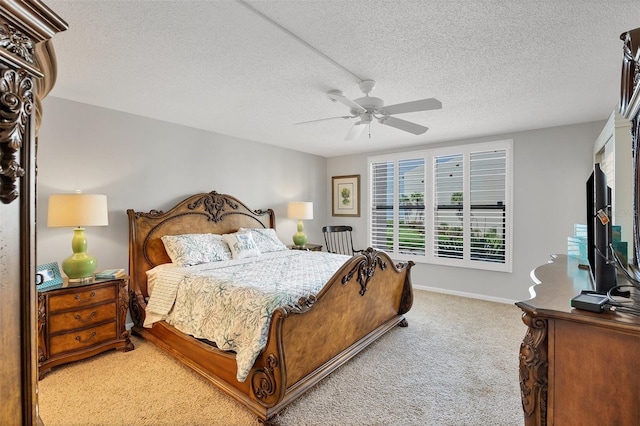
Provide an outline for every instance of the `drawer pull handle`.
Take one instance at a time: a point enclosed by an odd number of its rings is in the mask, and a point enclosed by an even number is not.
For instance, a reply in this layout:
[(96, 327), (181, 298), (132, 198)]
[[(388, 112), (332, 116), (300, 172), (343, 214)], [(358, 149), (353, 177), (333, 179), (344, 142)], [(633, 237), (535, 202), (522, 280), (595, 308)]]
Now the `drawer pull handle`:
[(97, 314), (96, 311), (92, 311), (88, 318), (84, 319), (83, 320), (80, 314), (76, 314), (75, 317), (75, 319), (79, 320), (81, 322), (86, 323), (91, 321), (96, 315)]
[(89, 342), (96, 336), (96, 332), (94, 330), (89, 337), (88, 339), (84, 340), (83, 340), (81, 336), (76, 336), (75, 339), (81, 343), (85, 343)]
[(87, 299), (82, 299), (80, 298), (80, 294), (76, 294), (74, 297), (77, 301), (81, 303), (85, 303), (90, 302), (90, 299), (94, 297), (95, 297), (95, 291), (92, 291)]

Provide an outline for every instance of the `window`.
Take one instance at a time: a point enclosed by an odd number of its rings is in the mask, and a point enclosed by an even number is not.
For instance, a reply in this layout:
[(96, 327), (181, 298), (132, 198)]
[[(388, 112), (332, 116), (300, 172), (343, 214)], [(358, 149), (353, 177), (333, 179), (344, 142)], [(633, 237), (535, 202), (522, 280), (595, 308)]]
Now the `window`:
[(396, 258), (447, 265), (504, 271), (511, 271), (511, 248), (512, 140), (491, 143), (477, 144), (373, 157), (369, 158), (370, 176), (370, 246), (387, 251)]
[(387, 251), (408, 254), (425, 255), (425, 158), (410, 158), (397, 161), (385, 161), (373, 163), (371, 169), (372, 206), (371, 211), (371, 246)]

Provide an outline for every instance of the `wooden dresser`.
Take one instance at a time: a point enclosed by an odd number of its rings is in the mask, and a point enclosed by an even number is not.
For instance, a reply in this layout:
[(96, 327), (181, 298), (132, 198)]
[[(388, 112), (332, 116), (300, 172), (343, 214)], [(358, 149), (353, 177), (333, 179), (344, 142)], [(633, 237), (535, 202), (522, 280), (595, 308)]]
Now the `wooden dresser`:
[(113, 348), (126, 351), (134, 349), (129, 332), (124, 328), (129, 301), (127, 286), (129, 279), (112, 279), (78, 283), (71, 283), (67, 286), (61, 286), (43, 290), (38, 292), (38, 362), (40, 379), (54, 367), (66, 363), (83, 359)]
[(43, 111), (41, 102), (53, 87), (57, 72), (56, 59), (51, 39), (56, 33), (67, 30), (68, 24), (40, 0), (0, 0), (0, 237), (0, 402), (0, 424), (4, 426), (38, 425), (42, 423), (38, 416), (37, 395), (36, 316), (35, 266), (37, 262), (36, 251), (36, 152), (36, 141)]
[(592, 289), (588, 270), (579, 269), (577, 261), (565, 255), (557, 255), (549, 263), (535, 269), (531, 275), (536, 283), (531, 289), (532, 299), (516, 303), (523, 311), (523, 320), (528, 329), (520, 348), (520, 386), (525, 425), (640, 425), (640, 381), (637, 376), (640, 369), (640, 317), (627, 314), (609, 312), (595, 313), (571, 308), (570, 299), (584, 290)]

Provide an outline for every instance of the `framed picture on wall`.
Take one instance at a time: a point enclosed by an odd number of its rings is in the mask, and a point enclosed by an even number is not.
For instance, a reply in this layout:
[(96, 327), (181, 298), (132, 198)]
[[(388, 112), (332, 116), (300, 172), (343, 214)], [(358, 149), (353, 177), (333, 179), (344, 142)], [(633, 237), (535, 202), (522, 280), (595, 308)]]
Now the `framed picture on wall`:
[(332, 177), (332, 216), (356, 217), (360, 217), (360, 175), (350, 175), (348, 176), (336, 176)]

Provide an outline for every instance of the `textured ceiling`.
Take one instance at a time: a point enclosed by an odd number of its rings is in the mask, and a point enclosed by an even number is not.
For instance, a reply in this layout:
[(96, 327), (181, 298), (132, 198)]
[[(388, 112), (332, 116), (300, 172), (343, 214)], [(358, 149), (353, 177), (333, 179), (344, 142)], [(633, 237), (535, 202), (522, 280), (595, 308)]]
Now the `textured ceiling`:
[[(246, 1), (250, 5), (347, 69), (336, 66), (240, 3), (232, 0), (200, 1), (75, 1), (45, 0), (69, 25), (69, 30), (54, 37), (58, 61), (58, 81), (50, 95), (327, 157), (605, 119), (617, 105), (622, 54), (621, 33), (640, 26), (640, 6), (636, 0), (503, 0), (454, 1), (402, 0), (379, 1), (326, 0)], [(349, 114), (347, 106), (328, 100), (325, 92), (339, 88), (350, 100), (362, 96), (356, 76), (378, 82), (372, 96), (382, 97), (387, 105), (432, 97), (441, 100), (443, 109), (396, 116), (429, 127), (425, 134), (416, 136), (375, 122), (356, 141), (343, 141), (354, 120), (331, 120), (301, 125), (293, 123)]]

